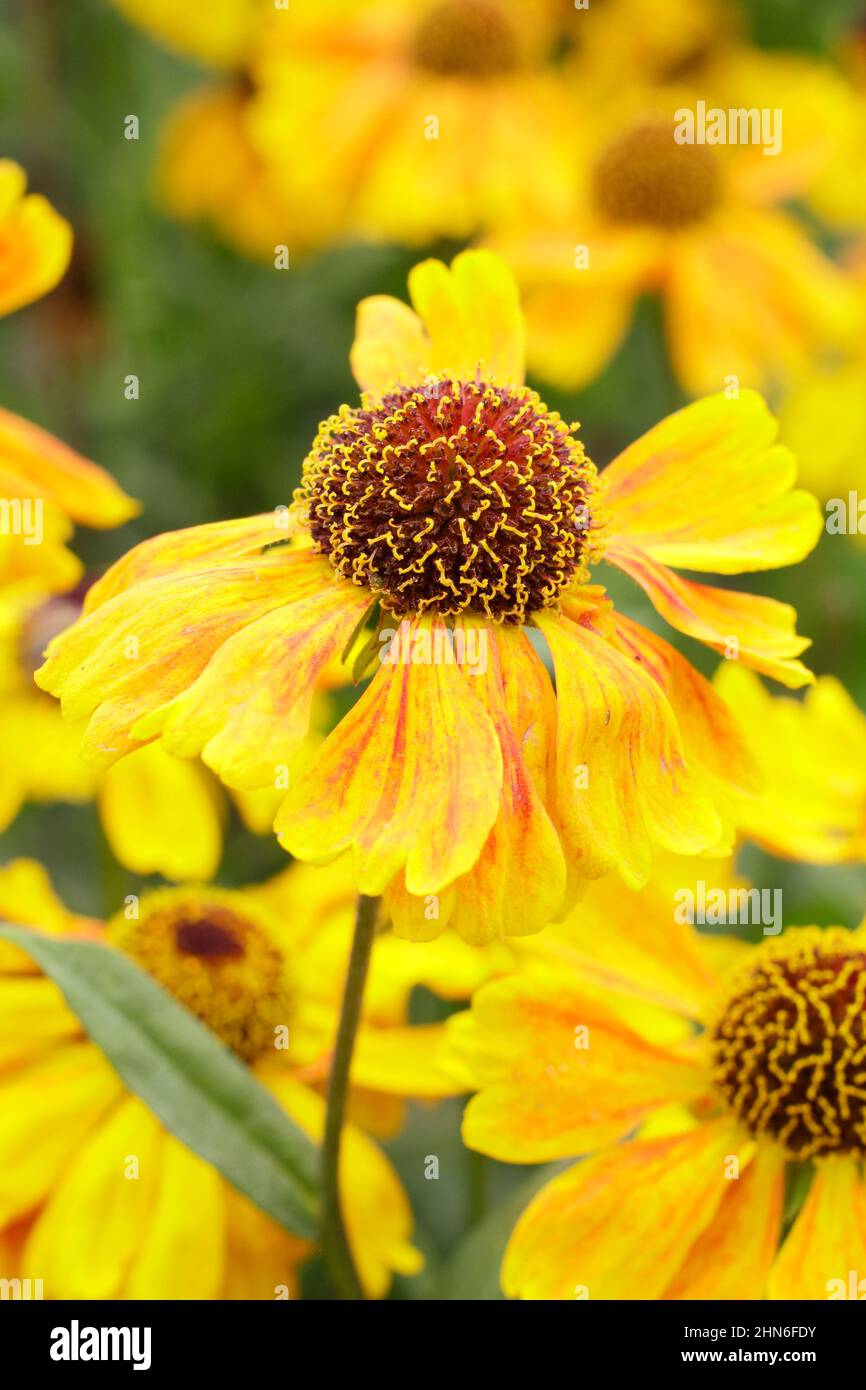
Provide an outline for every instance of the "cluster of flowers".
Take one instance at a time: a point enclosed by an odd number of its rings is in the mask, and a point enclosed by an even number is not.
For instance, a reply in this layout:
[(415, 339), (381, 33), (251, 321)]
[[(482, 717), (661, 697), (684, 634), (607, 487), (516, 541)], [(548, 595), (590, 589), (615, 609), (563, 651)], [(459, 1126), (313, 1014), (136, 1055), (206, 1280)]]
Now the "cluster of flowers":
[[(587, 23), (554, 1), (279, 5), (229, 0), (200, 12), (146, 0), (116, 0), (119, 8), (232, 75), (174, 116), (159, 174), (166, 200), (185, 216), (206, 214), (246, 250), (317, 246), (344, 234), (415, 240), (480, 234), (485, 245), (411, 271), (408, 304), (382, 295), (361, 302), (351, 362), (362, 395), (319, 426), (291, 511), (196, 527), (144, 541), (87, 588), (66, 545), (72, 521), (113, 527), (135, 509), (108, 475), (29, 423), (0, 411), (0, 480), (5, 496), (40, 500), (46, 544), (8, 527), (0, 541), (0, 815), (8, 824), (26, 799), (98, 799), (107, 836), (122, 863), (182, 885), (147, 895), (104, 925), (67, 912), (38, 863), (17, 860), (0, 872), (0, 916), (51, 935), (100, 940), (149, 971), (248, 1065), (302, 1130), (319, 1139), (357, 893), (383, 900), (354, 1059), (340, 1181), (348, 1236), (363, 1288), (372, 1297), (420, 1269), (407, 1197), (375, 1139), (399, 1127), (405, 1100), (472, 1093), (462, 1131), (467, 1146), (510, 1163), (582, 1158), (537, 1193), (511, 1235), (501, 1277), (509, 1297), (826, 1298), (829, 1282), (866, 1266), (866, 930), (792, 928), (757, 945), (699, 931), (672, 910), (683, 884), (731, 885), (740, 841), (820, 864), (865, 858), (866, 720), (836, 681), (811, 675), (789, 605), (678, 571), (733, 576), (800, 563), (818, 543), (824, 519), (757, 388), (796, 381), (824, 346), (843, 353), (857, 335), (858, 279), (819, 251), (782, 201), (798, 196), (839, 227), (864, 216), (840, 171), (865, 120), (853, 44), (849, 77), (807, 59), (759, 55), (707, 5), (606, 3)], [(294, 1287), (312, 1244), (279, 1228), (186, 1147), (123, 1084), (56, 989), (21, 948), (0, 942), (0, 1267), (45, 1280), (53, 1297), (263, 1297)], [(624, 336), (636, 296), (649, 288), (664, 297), (673, 366), (693, 401), (597, 468), (577, 432), (524, 383), (525, 358), (545, 378), (574, 386), (596, 374)], [(70, 228), (8, 163), (0, 165), (0, 308), (14, 310), (55, 285), (69, 260)], [(273, 829), (294, 863), (269, 883), (231, 891), (208, 886), (220, 858), (223, 786), (253, 829)], [(676, 142), (672, 115), (707, 97), (724, 110), (757, 104), (787, 117), (780, 149)], [(616, 610), (598, 579), (602, 563), (629, 575), (669, 626), (727, 659), (710, 682), (666, 639)], [(409, 993), (419, 983), (467, 1006), (444, 1025), (409, 1025)], [(810, 1163), (815, 1177), (782, 1242), (785, 1177)], [(353, 680), (363, 691), (338, 720), (330, 694)], [(117, 1185), (127, 1154), (142, 1157), (142, 1181)], [(769, 695), (758, 675), (809, 693), (804, 700)], [(402, 635), (382, 661), (383, 631)]]

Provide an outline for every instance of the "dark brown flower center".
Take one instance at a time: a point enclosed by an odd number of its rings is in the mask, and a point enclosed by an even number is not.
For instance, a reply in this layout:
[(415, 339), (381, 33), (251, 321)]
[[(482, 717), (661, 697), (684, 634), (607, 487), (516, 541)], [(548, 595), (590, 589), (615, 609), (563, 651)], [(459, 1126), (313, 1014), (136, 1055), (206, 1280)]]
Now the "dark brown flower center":
[(142, 897), (138, 919), (128, 920), (123, 913), (114, 918), (109, 927), (111, 938), (242, 1058), (250, 1062), (274, 1046), (275, 1030), (287, 1026), (291, 1001), (286, 959), (270, 922), (246, 896), (220, 889), (169, 889)]
[(344, 409), (322, 424), (306, 464), (296, 503), (308, 522), (315, 544), (344, 579), (370, 587), (390, 614), (407, 616), (428, 611), (445, 616), (474, 611), (500, 621), (522, 622), (532, 610), (551, 605), (571, 580), (584, 577), (592, 546), (590, 508), (596, 481), (596, 471), (567, 425), (527, 388), (494, 386), (483, 381), (457, 381), (446, 375), (432, 378), (424, 389), (400, 388), (387, 393), (381, 402)]
[(713, 150), (702, 144), (679, 144), (674, 140), (674, 122), (653, 120), (631, 128), (612, 141), (603, 152), (595, 168), (593, 182), (596, 205), (605, 217), (617, 223), (653, 226), (668, 230), (675, 230), (701, 221), (717, 206), (721, 195), (720, 171), (717, 157)]
[(866, 1154), (866, 951), (854, 947), (850, 932), (812, 928), (790, 930), (784, 938), (764, 945), (737, 981), (710, 1035), (714, 1082), (721, 1099), (754, 1136), (777, 1139), (794, 1159), (805, 1159), (829, 1153)]
[(415, 35), (413, 55), (416, 65), (425, 70), (439, 75), (470, 78), (489, 78), (513, 71), (517, 65), (519, 56), (516, 35), (503, 5), (492, 0), (439, 0), (424, 16)]

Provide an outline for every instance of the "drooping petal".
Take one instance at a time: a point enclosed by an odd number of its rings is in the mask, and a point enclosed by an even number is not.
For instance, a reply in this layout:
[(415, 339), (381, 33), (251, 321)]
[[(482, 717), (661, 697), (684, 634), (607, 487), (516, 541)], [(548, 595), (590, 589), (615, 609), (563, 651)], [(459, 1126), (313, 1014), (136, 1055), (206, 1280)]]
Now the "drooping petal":
[[(133, 727), (137, 737), (149, 737), (161, 732), (168, 751), (184, 758), (198, 755), (230, 786), (254, 788), (275, 787), (281, 767), (290, 767), (310, 728), (311, 710), (317, 684), (331, 660), (339, 657), (370, 604), (370, 591), (333, 580), (333, 575), (323, 572), (320, 590), (283, 605), (247, 624), (224, 642), (197, 680), (170, 704), (158, 709)], [(326, 567), (311, 556), (313, 565)]]
[(615, 868), (629, 885), (637, 888), (650, 877), (653, 842), (679, 853), (697, 853), (717, 843), (722, 825), (703, 784), (686, 764), (674, 715), (661, 689), (642, 667), (631, 661), (589, 625), (578, 624), (562, 615), (536, 614), (536, 622), (552, 650), (557, 680), (558, 738), (558, 805), (565, 845), (584, 877), (599, 877)]
[(226, 1211), (223, 1180), (216, 1169), (169, 1134), (164, 1133), (152, 1208), (145, 1228), (140, 1237), (123, 1293), (129, 1299), (183, 1299), (206, 1300), (218, 1297), (221, 1289), (226, 1251)]
[(247, 624), (321, 584), (321, 558), (306, 552), (289, 554), (279, 550), (210, 569), (187, 570), (142, 582), (110, 599), (56, 638), (49, 647), (45, 665), (34, 675), (38, 685), (61, 698), (65, 716), (74, 720), (90, 717), (84, 741), (84, 755), (104, 769), (142, 742), (132, 731), (137, 720), (173, 699), (192, 684), (224, 641)]
[(785, 1157), (771, 1146), (759, 1146), (744, 1172), (731, 1180), (713, 1219), (698, 1238), (680, 1269), (662, 1296), (666, 1299), (761, 1300), (765, 1297), (767, 1278), (777, 1252), (781, 1229), (784, 1192)]
[(738, 1152), (729, 1125), (718, 1123), (701, 1125), (685, 1133), (643, 1142), (631, 1141), (574, 1167), (545, 1186), (520, 1218), (507, 1247), (501, 1279), (506, 1296), (538, 1300), (658, 1299), (684, 1261), (693, 1242), (709, 1224), (727, 1190), (726, 1160)]
[(789, 451), (776, 443), (778, 425), (757, 392), (744, 390), (734, 399), (721, 393), (694, 403), (663, 420), (620, 454), (601, 474), (611, 521), (606, 557), (617, 563), (616, 553), (637, 551), (662, 564), (723, 574), (774, 568), (800, 561), (815, 547), (824, 525), (816, 500), (804, 491), (793, 491), (797, 465)]
[(472, 1148), (507, 1162), (538, 1162), (585, 1152), (621, 1137), (647, 1113), (670, 1102), (695, 1097), (706, 1087), (703, 1071), (691, 1056), (651, 1035), (664, 1030), (665, 1019), (653, 1005), (618, 995), (572, 970), (567, 972), (548, 967), (528, 970), (483, 987), (474, 997), (471, 1013), (453, 1021), (450, 1046), (479, 1092), (468, 1104), (463, 1123), (463, 1139)]
[(827, 1158), (818, 1165), (806, 1199), (770, 1273), (768, 1295), (771, 1299), (824, 1301), (832, 1297), (862, 1298), (860, 1287), (852, 1294), (849, 1288), (853, 1271), (855, 1288), (866, 1275), (866, 1189), (857, 1163), (852, 1157)]
[(524, 378), (525, 334), (517, 284), (504, 262), (491, 251), (471, 250), (459, 254), (448, 268), (437, 260), (427, 260), (414, 267), (409, 276), (410, 298), (428, 333), (430, 342), (429, 369), (434, 372), (448, 371), (471, 379), (480, 368), (483, 375), (501, 383), (521, 384)]
[(170, 757), (157, 742), (140, 748), (108, 769), (98, 781), (98, 802), (103, 828), (116, 859), (134, 873), (144, 876), (157, 873), (173, 881), (209, 881), (217, 871), (221, 855), (223, 810), (215, 783), (200, 765)]
[(796, 611), (792, 606), (767, 597), (712, 587), (686, 579), (639, 551), (623, 547), (605, 556), (640, 584), (659, 613), (676, 629), (704, 643), (730, 659), (736, 659), (792, 688), (812, 683), (815, 677), (796, 657), (811, 645), (811, 639), (800, 637), (796, 632)]
[(619, 613), (614, 613), (612, 621), (617, 640), (623, 651), (650, 673), (667, 696), (676, 717), (687, 763), (700, 771), (711, 783), (714, 803), (722, 816), (724, 825), (724, 849), (731, 849), (733, 842), (733, 825), (738, 815), (743, 795), (753, 793), (760, 779), (754, 753), (736, 717), (713, 687), (684, 656), (657, 634)]
[(455, 665), (430, 659), (438, 623), (428, 618), (409, 624), (409, 658), (382, 665), (365, 693), (324, 743), (316, 761), (291, 788), (274, 824), (281, 844), (299, 859), (322, 863), (351, 848), (354, 852), (360, 892), (378, 895), (405, 866), (407, 890), (420, 896), (436, 892), (474, 865), (497, 815), (503, 774), (501, 753), (493, 724), (465, 677)]
[[(544, 805), (552, 790), (556, 719), (555, 701), (548, 674), (523, 633), (506, 628), (488, 628), (483, 665), (474, 670), (464, 662), (468, 682), (488, 712), (497, 734), (503, 758), (503, 781), (500, 811), (474, 867), (454, 883), (455, 901), (447, 921), (465, 941), (480, 947), (497, 938), (539, 932), (560, 910), (566, 887), (566, 865), (557, 830)], [(416, 900), (420, 935), (425, 934), (424, 900)], [(466, 623), (455, 624), (455, 637), (468, 629)], [(402, 934), (407, 934), (406, 916), (399, 923)]]

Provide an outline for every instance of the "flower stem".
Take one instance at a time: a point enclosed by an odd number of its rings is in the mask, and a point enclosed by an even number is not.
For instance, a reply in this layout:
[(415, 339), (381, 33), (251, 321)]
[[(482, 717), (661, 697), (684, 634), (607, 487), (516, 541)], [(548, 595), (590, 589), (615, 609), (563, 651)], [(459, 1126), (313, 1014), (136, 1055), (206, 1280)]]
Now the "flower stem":
[(321, 1153), (322, 1211), (321, 1235), (322, 1253), (334, 1288), (340, 1298), (359, 1300), (365, 1297), (349, 1244), (341, 1207), (339, 1189), (339, 1160), (351, 1063), (376, 925), (380, 899), (359, 895), (355, 926), (329, 1080), (324, 1138)]

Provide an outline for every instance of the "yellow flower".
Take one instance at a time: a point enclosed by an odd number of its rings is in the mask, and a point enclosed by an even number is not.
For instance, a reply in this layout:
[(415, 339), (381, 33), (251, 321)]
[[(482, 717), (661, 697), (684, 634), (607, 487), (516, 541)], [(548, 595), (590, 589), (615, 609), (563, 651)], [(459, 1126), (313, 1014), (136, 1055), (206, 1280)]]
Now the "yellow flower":
[[(866, 1044), (866, 930), (794, 928), (753, 948), (735, 940), (703, 940), (685, 925), (671, 948), (671, 896), (620, 892), (582, 922), (584, 940), (593, 925), (608, 954), (601, 965), (559, 948), (553, 958), (479, 990), (469, 1013), (452, 1020), (454, 1050), (479, 1091), (467, 1107), (462, 1133), (468, 1145), (500, 1160), (525, 1163), (590, 1154), (547, 1184), (522, 1213), (509, 1242), (501, 1272), (505, 1295), (533, 1299), (826, 1299), (846, 1287), (850, 1270), (866, 1268), (866, 1195), (860, 1170), (866, 1147), (862, 1058)], [(780, 1249), (786, 1169), (803, 1176), (806, 1162), (815, 1163), (810, 1191)], [(633, 934), (637, 922), (645, 960), (656, 963), (646, 977)], [(691, 882), (681, 864), (679, 884)]]
[[(313, 1247), (281, 1230), (226, 1183), (213, 1168), (171, 1135), (141, 1101), (131, 1094), (67, 1008), (57, 988), (20, 951), (5, 946), (0, 949), (0, 1101), (4, 1117), (0, 1140), (0, 1250), (15, 1239), (20, 1266), (3, 1274), (44, 1278), (46, 1298), (274, 1298), (280, 1285), (295, 1289), (298, 1268)], [(21, 860), (0, 871), (0, 917), (56, 933), (86, 933), (130, 954), (246, 1061), (289, 1114), (315, 1140), (322, 1132), (325, 1102), (309, 1082), (310, 1058), (322, 1061), (315, 1080), (326, 1080), (346, 956), (307, 955), (305, 940), (314, 922), (328, 927), (333, 949), (334, 915), (342, 890), (331, 874), (319, 873), (320, 886), (309, 881), (290, 922), (275, 914), (287, 895), (284, 882), (236, 892), (206, 887), (168, 889), (142, 896), (135, 921), (120, 913), (105, 929), (66, 913), (39, 864)], [(384, 1155), (360, 1129), (347, 1126), (341, 1182), (350, 1239), (365, 1288), (372, 1297), (386, 1295), (393, 1272), (415, 1273), (422, 1261), (410, 1243), (411, 1212), (400, 1182)], [(440, 1029), (420, 1028), (417, 1042), (396, 1008), (385, 1021), (367, 1014), (353, 1079), (360, 1089), (373, 1077), (374, 1094), (383, 1083), (389, 1095), (445, 1095), (456, 1089), (444, 1071), (437, 1073), (431, 1053)], [(131, 1154), (139, 1163), (138, 1181), (122, 1180)], [(277, 1050), (274, 1031), (288, 1027), (289, 1051)]]
[(248, 120), (254, 142), (298, 212), (298, 230), (303, 238), (305, 209), (321, 218), (320, 201), (334, 199), (332, 235), (350, 232), (423, 244), (438, 235), (467, 238), (513, 203), (549, 209), (564, 206), (567, 194), (571, 128), (565, 83), (553, 61), (561, 19), (549, 0), (376, 0), (360, 6), (349, 0), (332, 0), (327, 4), (298, 5), (272, 18), (261, 34), (251, 69), (255, 87)]
[[(35, 577), (59, 590), (73, 586), (80, 574), (80, 564), (63, 545), (71, 533), (71, 520), (99, 528), (119, 525), (139, 509), (106, 472), (33, 424), (0, 407), (0, 583), (25, 581)], [(6, 159), (0, 160), (0, 316), (8, 314), (51, 290), (63, 276), (71, 256), (72, 229), (41, 195), (26, 194), (26, 175), (18, 164)]]
[[(631, 885), (647, 880), (654, 843), (689, 854), (728, 838), (728, 788), (750, 776), (738, 730), (707, 682), (668, 643), (617, 613), (588, 572), (599, 557), (634, 577), (672, 626), (793, 686), (810, 682), (790, 606), (681, 578), (669, 566), (731, 574), (797, 562), (814, 546), (822, 523), (813, 498), (794, 490), (794, 459), (775, 443), (776, 425), (756, 394), (705, 399), (662, 422), (609, 465), (600, 481), (575, 432), (523, 384), (523, 323), (514, 283), (503, 264), (487, 252), (466, 252), (451, 265), (425, 261), (409, 277), (414, 310), (385, 296), (363, 302), (351, 360), (365, 395), (319, 427), (294, 508), (299, 543), (283, 545), (280, 514), (199, 527), (150, 540), (129, 553), (88, 592), (84, 618), (53, 642), (36, 682), (61, 698), (68, 718), (87, 720), (87, 754), (103, 767), (160, 735), (169, 753), (202, 757), (230, 786), (273, 786), (275, 769), (289, 770), (289, 790), (274, 824), (283, 845), (298, 859), (324, 863), (351, 849), (360, 892), (387, 895), (396, 929), (415, 938), (436, 936), (449, 921), (474, 943), (540, 929), (561, 909), (577, 881), (618, 870)], [(362, 627), (368, 632), (355, 672), (374, 678), (308, 765), (296, 771), (292, 761), (306, 734), (317, 674), (355, 642)], [(546, 643), (556, 669), (557, 693), (533, 641)]]
[[(809, 190), (833, 147), (833, 113), (848, 100), (847, 90), (836, 74), (803, 58), (768, 59), (738, 54), (715, 71), (711, 83), (596, 94), (590, 85), (581, 120), (571, 203), (565, 215), (544, 220), (515, 211), (494, 232), (489, 243), (512, 264), (525, 291), (530, 366), (543, 378), (570, 388), (588, 383), (602, 371), (628, 334), (638, 297), (649, 292), (663, 304), (667, 345), (674, 373), (684, 389), (694, 396), (720, 389), (731, 379), (761, 390), (799, 370), (819, 345), (842, 342), (855, 326), (854, 294), (845, 273), (820, 251), (784, 203)], [(719, 110), (726, 123), (731, 112), (765, 111), (775, 124), (747, 143), (738, 128), (721, 132), (727, 143), (711, 143), (718, 132), (705, 129), (700, 116)]]
[(743, 833), (773, 854), (820, 864), (835, 864), (866, 861), (866, 718), (835, 677), (820, 677), (801, 703), (791, 698), (773, 698), (754, 674), (728, 662), (719, 669), (713, 683), (735, 715), (760, 772), (756, 790), (744, 796), (736, 816)]

